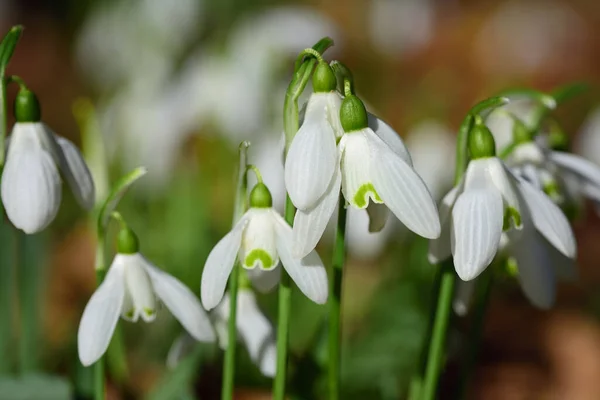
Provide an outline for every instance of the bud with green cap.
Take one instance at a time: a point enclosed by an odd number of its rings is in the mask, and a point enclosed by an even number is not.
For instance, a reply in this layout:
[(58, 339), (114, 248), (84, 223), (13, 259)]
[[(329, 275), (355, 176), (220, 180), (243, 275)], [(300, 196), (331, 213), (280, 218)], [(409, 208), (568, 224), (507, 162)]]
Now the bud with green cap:
[(359, 131), (368, 127), (368, 115), (363, 102), (355, 95), (349, 95), (342, 102), (340, 110), (340, 118), (341, 124), (345, 132)]
[(21, 123), (28, 122), (39, 122), (41, 119), (41, 108), (37, 96), (27, 88), (23, 86), (21, 86), (15, 100), (15, 115), (16, 121)]
[(265, 184), (260, 182), (255, 185), (250, 194), (250, 207), (255, 208), (272, 208), (272, 198), (271, 194), (269, 190)]
[(469, 133), (468, 146), (471, 158), (475, 159), (491, 157), (495, 157), (496, 153), (495, 148), (495, 141), (491, 132), (483, 123), (477, 123)]
[(118, 234), (117, 239), (117, 249), (118, 253), (123, 254), (135, 254), (139, 252), (139, 240), (136, 234), (130, 228), (126, 226), (122, 226)]
[(316, 93), (330, 92), (336, 90), (337, 82), (335, 74), (331, 67), (324, 61), (320, 61), (317, 66), (312, 77), (313, 90)]

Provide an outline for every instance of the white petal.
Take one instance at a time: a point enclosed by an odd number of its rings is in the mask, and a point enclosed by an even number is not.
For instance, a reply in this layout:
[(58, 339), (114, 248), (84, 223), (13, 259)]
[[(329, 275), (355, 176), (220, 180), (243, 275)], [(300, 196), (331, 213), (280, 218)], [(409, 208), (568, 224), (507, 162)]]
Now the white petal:
[(310, 99), (307, 109), (305, 121), (296, 134), (289, 149), (285, 165), (285, 181), (287, 190), (292, 201), (298, 209), (306, 209), (314, 205), (326, 190), (336, 167), (337, 154), (335, 133), (328, 119), (327, 112), (327, 98), (314, 93)]
[(575, 258), (577, 249), (575, 238), (568, 220), (557, 205), (552, 202), (544, 193), (538, 190), (526, 181), (521, 179), (518, 184), (522, 194), (530, 213), (534, 224), (537, 229), (556, 249), (569, 258)]
[(29, 234), (41, 231), (51, 223), (57, 214), (62, 196), (60, 176), (53, 160), (49, 153), (39, 147), (31, 146), (27, 148), (17, 147), (18, 138), (13, 138), (12, 146), (20, 150), (10, 151), (2, 175), (1, 191), (2, 199), (7, 215), (13, 224), (18, 228)]
[(412, 160), (409, 152), (402, 140), (395, 130), (386, 123), (372, 114), (368, 112), (368, 125), (375, 134), (395, 153), (403, 159), (406, 164), (412, 167)]
[(468, 313), (473, 296), (476, 285), (477, 280), (465, 281), (458, 279), (456, 281), (456, 287), (452, 303), (453, 309), (458, 316), (464, 316)]
[(402, 222), (411, 230), (421, 236), (430, 239), (439, 237), (441, 229), (436, 205), (423, 181), (411, 167), (393, 152), (369, 129), (364, 129), (367, 136), (372, 162), (370, 166), (373, 183), (378, 194), (384, 202), (396, 216)]
[(510, 239), (510, 253), (517, 263), (518, 271), (518, 279), (523, 291), (526, 296), (534, 306), (544, 309), (548, 309), (554, 304), (556, 284), (556, 277), (555, 272), (552, 266), (553, 262), (548, 251), (547, 245), (534, 229), (525, 229), (521, 232), (512, 230), (507, 233)]
[(154, 320), (156, 316), (156, 301), (151, 281), (145, 269), (144, 260), (139, 254), (117, 254), (115, 258), (119, 257), (124, 268), (127, 296), (132, 302), (134, 315), (126, 314), (127, 318), (135, 322), (140, 315), (144, 321), (149, 322)]
[(278, 284), (280, 281), (281, 269), (278, 265), (278, 267), (268, 271), (257, 268), (245, 271), (252, 284), (253, 287), (262, 293), (267, 293), (272, 291)]
[(174, 369), (186, 355), (190, 354), (196, 343), (196, 341), (185, 331), (177, 337), (171, 346), (168, 352), (166, 360), (166, 364), (169, 369)]
[(543, 185), (539, 175), (536, 167), (530, 164), (523, 165), (521, 177), (525, 179), (538, 190), (543, 190)]
[(327, 191), (313, 208), (306, 210), (297, 210), (294, 221), (293, 232), (293, 244), (292, 253), (295, 258), (303, 258), (316, 248), (315, 247), (321, 238), (331, 217), (334, 212), (339, 199), (341, 180), (341, 173), (337, 168)]
[(90, 172), (80, 152), (72, 142), (60, 136), (55, 136), (56, 141), (62, 151), (62, 156), (60, 159), (59, 166), (63, 175), (67, 181), (77, 201), (84, 209), (89, 210), (94, 206), (95, 196), (95, 189), (93, 180)]
[(340, 111), (342, 100), (343, 100), (341, 96), (337, 91), (333, 91), (322, 95), (327, 97), (327, 110), (328, 120), (334, 130), (335, 134), (338, 139), (342, 137), (345, 133), (343, 128), (341, 124), (340, 115)]
[(451, 238), (455, 269), (461, 279), (467, 281), (476, 278), (492, 261), (497, 251), (503, 226), (503, 207), (501, 195), (498, 191), (485, 187), (478, 189), (466, 190), (458, 198), (452, 210), (452, 225)]
[(103, 282), (97, 289), (90, 299), (84, 310), (78, 331), (78, 351), (81, 362), (84, 366), (89, 366), (98, 360), (106, 350), (110, 342), (113, 333), (119, 318), (125, 290), (123, 266), (115, 258)]
[(287, 272), (298, 287), (309, 299), (318, 304), (325, 304), (328, 294), (328, 284), (326, 271), (321, 260), (318, 255), (314, 250), (302, 259), (298, 259), (292, 256), (292, 229), (281, 216), (273, 212), (274, 223), (277, 235), (277, 247), (283, 265)]
[(370, 171), (371, 162), (368, 143), (365, 135), (361, 132), (346, 133), (340, 143), (340, 148), (343, 148), (340, 162), (342, 177), (342, 191), (347, 202), (357, 208), (362, 209), (366, 208), (369, 203), (369, 199), (378, 203), (383, 203), (375, 189)]
[[(476, 168), (479, 171), (485, 171), (489, 178), (488, 178), (500, 192), (507, 207), (510, 207), (518, 213), (521, 213), (520, 205), (513, 178), (508, 168), (505, 167), (501, 160), (495, 157), (492, 157), (483, 159), (474, 160), (469, 163), (469, 170)], [(466, 185), (469, 185), (469, 179), (466, 180)]]
[(154, 266), (149, 262), (140, 256), (143, 261), (143, 265), (151, 280), (156, 294), (174, 316), (183, 326), (189, 334), (197, 340), (211, 342), (215, 340), (215, 335), (208, 316), (202, 307), (198, 299), (187, 286), (172, 276)]
[(389, 209), (386, 205), (377, 203), (371, 202), (366, 209), (369, 219), (369, 224), (368, 231), (371, 233), (380, 232), (384, 228), (388, 218), (389, 214)]
[(243, 231), (247, 223), (247, 219), (245, 215), (229, 233), (218, 242), (209, 255), (206, 261), (202, 275), (201, 282), (201, 294), (202, 304), (206, 310), (210, 310), (219, 304), (222, 298), (228, 278), (234, 266), (241, 243)]
[(247, 269), (252, 269), (256, 267), (265, 270), (273, 270), (277, 265), (279, 260), (275, 243), (275, 234), (272, 223), (271, 212), (271, 208), (250, 208), (246, 214), (248, 223), (242, 236), (241, 246), (239, 252), (239, 259), (243, 267)]
[(451, 256), (451, 216), (450, 212), (455, 201), (462, 189), (462, 183), (461, 183), (446, 194), (442, 200), (439, 211), (441, 224), (441, 233), (439, 237), (429, 241), (428, 259), (431, 264), (437, 264)]
[(256, 303), (254, 295), (251, 291), (245, 290), (240, 290), (238, 294), (238, 308), (236, 325), (244, 345), (245, 344), (251, 359), (260, 369), (265, 376), (274, 377), (276, 369), (275, 346), (275, 340), (273, 326), (261, 311)]
[(554, 151), (549, 154), (549, 158), (554, 162), (563, 168), (572, 172), (596, 186), (600, 186), (600, 167), (595, 164), (594, 163), (576, 155), (564, 152), (560, 152)]

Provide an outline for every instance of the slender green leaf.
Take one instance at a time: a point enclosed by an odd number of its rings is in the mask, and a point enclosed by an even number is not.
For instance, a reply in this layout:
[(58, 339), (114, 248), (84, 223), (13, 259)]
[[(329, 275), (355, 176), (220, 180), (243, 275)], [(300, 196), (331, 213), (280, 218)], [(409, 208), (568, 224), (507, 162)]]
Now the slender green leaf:
[(130, 186), (140, 178), (145, 175), (147, 171), (145, 167), (138, 167), (119, 179), (114, 185), (100, 210), (98, 218), (98, 228), (99, 232), (104, 232), (108, 223), (111, 214), (116, 208), (118, 204)]

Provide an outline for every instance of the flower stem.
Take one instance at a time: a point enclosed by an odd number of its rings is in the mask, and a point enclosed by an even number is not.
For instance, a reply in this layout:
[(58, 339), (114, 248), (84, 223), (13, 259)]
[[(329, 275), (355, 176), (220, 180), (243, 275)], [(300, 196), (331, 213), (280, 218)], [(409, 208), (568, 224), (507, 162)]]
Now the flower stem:
[[(93, 386), (94, 390), (94, 400), (105, 400), (105, 363), (104, 356), (103, 354), (94, 365), (94, 382)], [(98, 233), (96, 252), (96, 263), (95, 267), (96, 275), (96, 280), (97, 288), (102, 283), (106, 274), (105, 251), (104, 243), (105, 239), (105, 235), (103, 231)]]
[(345, 260), (346, 251), (345, 246), (346, 213), (345, 200), (341, 193), (339, 197), (337, 226), (334, 245), (331, 273), (329, 281), (330, 287), (330, 294), (328, 302), (329, 306), (329, 343), (328, 376), (329, 400), (339, 400), (340, 379), (341, 343), (341, 327), (343, 271)]
[(466, 398), (467, 392), (467, 386), (474, 369), (477, 359), (480, 347), (486, 312), (488, 308), (493, 281), (494, 270), (487, 268), (478, 279), (477, 295), (473, 317), (467, 340), (468, 346), (468, 350), (465, 357), (460, 375), (459, 389), (457, 399), (462, 399)]
[[(277, 370), (273, 388), (273, 400), (283, 400), (285, 397), (287, 372), (287, 356), (289, 332), (289, 324), (291, 304), (291, 279), (283, 267), (281, 270), (281, 276), (278, 295), (278, 315), (277, 338)], [(295, 214), (295, 208), (288, 195), (286, 196), (285, 217), (286, 221), (292, 226)]]
[(229, 305), (228, 336), (228, 341), (223, 369), (223, 379), (221, 400), (232, 400), (234, 395), (235, 364), (237, 340), (237, 329), (236, 325), (237, 319), (237, 303), (239, 280), (239, 264), (236, 262), (229, 280)]
[[(237, 301), (240, 278), (240, 272), (239, 264), (237, 261), (229, 278), (229, 300), (228, 341), (223, 368), (223, 377), (221, 397), (222, 400), (232, 400), (234, 395), (235, 373), (235, 366), (237, 339)], [(237, 184), (232, 225), (234, 227), (247, 208), (247, 173), (249, 169), (253, 169), (259, 179), (260, 173), (254, 166), (250, 167), (247, 163), (247, 150), (250, 144), (249, 142), (245, 141), (239, 145), (239, 158)]]
[(445, 261), (440, 269), (441, 273), (439, 291), (432, 333), (427, 359), (427, 364), (423, 384), (421, 391), (422, 395), (422, 400), (433, 400), (436, 396), (439, 377), (442, 369), (445, 353), (446, 335), (449, 323), (455, 283), (455, 277), (453, 265), (451, 261)]

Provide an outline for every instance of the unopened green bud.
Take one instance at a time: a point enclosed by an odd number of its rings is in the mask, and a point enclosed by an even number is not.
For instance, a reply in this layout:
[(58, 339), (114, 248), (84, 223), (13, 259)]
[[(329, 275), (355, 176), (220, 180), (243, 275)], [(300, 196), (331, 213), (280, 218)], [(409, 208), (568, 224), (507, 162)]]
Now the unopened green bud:
[(312, 79), (313, 85), (313, 89), (315, 93), (326, 92), (330, 92), (337, 89), (336, 88), (337, 83), (336, 79), (335, 74), (332, 69), (325, 61), (319, 62), (314, 72)]
[(513, 144), (519, 144), (531, 142), (533, 139), (533, 132), (519, 119), (515, 117), (511, 117), (513, 118), (513, 129), (512, 133), (513, 137)]
[(259, 208), (268, 208), (272, 207), (272, 197), (270, 191), (264, 183), (257, 183), (252, 190), (250, 194), (250, 207)]
[(118, 234), (117, 239), (117, 252), (121, 254), (134, 254), (139, 252), (139, 241), (137, 235), (130, 228), (126, 227), (122, 227)]
[(470, 132), (468, 140), (468, 146), (471, 157), (473, 159), (492, 157), (496, 156), (495, 147), (495, 141), (491, 132), (484, 124), (476, 124)]
[(27, 88), (21, 87), (15, 100), (15, 117), (17, 122), (39, 122), (41, 118), (41, 110), (39, 102), (35, 94)]
[(356, 95), (352, 95), (345, 97), (340, 108), (340, 118), (341, 124), (345, 132), (351, 132), (364, 129), (364, 128), (368, 127), (368, 117), (366, 109), (362, 101)]

